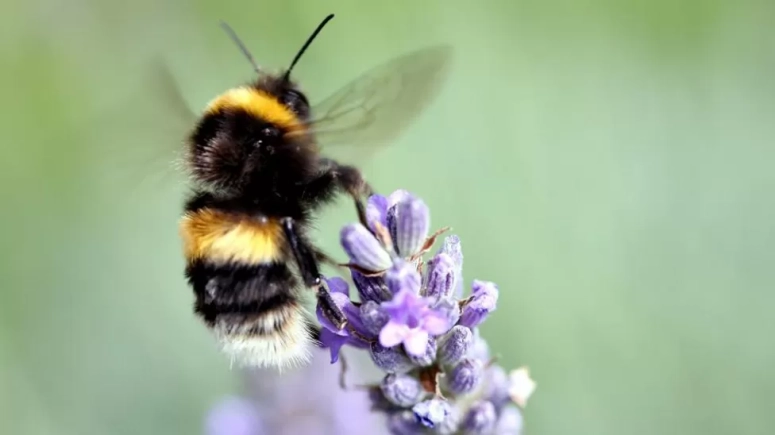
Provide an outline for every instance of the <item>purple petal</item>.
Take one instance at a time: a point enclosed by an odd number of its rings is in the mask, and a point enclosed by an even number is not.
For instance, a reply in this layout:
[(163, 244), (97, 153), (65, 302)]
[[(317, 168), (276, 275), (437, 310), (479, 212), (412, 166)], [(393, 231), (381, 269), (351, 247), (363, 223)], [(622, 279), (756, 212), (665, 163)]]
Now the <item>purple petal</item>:
[(429, 337), (428, 333), (422, 329), (417, 328), (408, 331), (403, 341), (406, 352), (411, 355), (422, 356), (425, 352)]
[(423, 323), (422, 328), (432, 335), (437, 336), (446, 333), (453, 326), (449, 322), (446, 316), (433, 310), (429, 310), (423, 317)]
[(382, 226), (387, 227), (387, 221), (386, 221), (388, 206), (388, 199), (384, 196), (376, 194), (369, 197), (366, 206), (366, 218), (371, 230), (376, 231), (375, 223), (380, 223)]
[(350, 224), (342, 229), (340, 236), (342, 246), (352, 262), (367, 270), (374, 271), (379, 271), (387, 269), (391, 264), (390, 256), (370, 231), (360, 224)]
[(322, 347), (330, 349), (331, 359), (331, 365), (337, 362), (339, 358), (339, 354), (341, 347), (347, 343), (349, 339), (348, 337), (335, 334), (335, 333), (327, 329), (323, 328), (320, 334), (320, 340)]
[(409, 327), (403, 324), (390, 321), (381, 329), (379, 336), (379, 341), (382, 346), (387, 347), (393, 347), (403, 342), (409, 333)]
[[(367, 337), (371, 336), (369, 329), (365, 326), (361, 317), (360, 307), (357, 306), (348, 300), (342, 307), (342, 309), (348, 321), (348, 327), (354, 330), (359, 335)], [(345, 328), (346, 331), (349, 328)]]
[(416, 294), (409, 290), (404, 289), (397, 292), (391, 301), (383, 302), (381, 305), (383, 309), (390, 316), (391, 320), (395, 321), (399, 323), (407, 324), (410, 318), (415, 318), (421, 316), (427, 307), (427, 302)]
[(326, 284), (328, 288), (331, 293), (340, 293), (345, 295), (349, 298), (349, 286), (347, 282), (343, 279), (339, 277), (333, 277), (329, 278), (325, 278)]

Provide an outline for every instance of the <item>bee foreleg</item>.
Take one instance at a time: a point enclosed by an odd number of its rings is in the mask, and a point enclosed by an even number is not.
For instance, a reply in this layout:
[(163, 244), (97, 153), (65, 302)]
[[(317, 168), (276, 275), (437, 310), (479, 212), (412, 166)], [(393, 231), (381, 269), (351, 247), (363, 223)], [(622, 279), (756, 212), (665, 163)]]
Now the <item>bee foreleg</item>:
[(327, 319), (339, 329), (343, 329), (347, 325), (347, 320), (345, 314), (335, 303), (329, 291), (324, 284), (320, 274), (315, 253), (302, 238), (298, 231), (295, 223), (292, 218), (287, 217), (282, 219), (282, 227), (289, 245), (298, 267), (299, 272), (306, 287), (315, 290), (318, 301), (318, 305)]
[(322, 159), (321, 164), (321, 173), (318, 183), (324, 179), (329, 185), (337, 190), (347, 193), (354, 201), (360, 222), (367, 226), (365, 206), (363, 198), (371, 196), (374, 192), (372, 187), (366, 182), (360, 170), (354, 166), (344, 165), (337, 162), (331, 159)]

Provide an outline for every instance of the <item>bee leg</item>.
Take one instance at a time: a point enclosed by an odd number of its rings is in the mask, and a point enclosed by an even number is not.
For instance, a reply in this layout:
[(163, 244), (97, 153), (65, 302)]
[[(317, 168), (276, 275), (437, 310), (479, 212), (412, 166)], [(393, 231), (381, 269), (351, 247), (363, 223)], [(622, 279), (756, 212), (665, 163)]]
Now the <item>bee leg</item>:
[(346, 192), (354, 201), (359, 219), (362, 224), (367, 226), (366, 213), (366, 208), (363, 198), (367, 198), (374, 193), (373, 189), (365, 180), (360, 170), (354, 166), (344, 165), (337, 162), (331, 159), (321, 159), (321, 173), (316, 182), (318, 189), (323, 186), (329, 186), (337, 190)]
[(341, 189), (345, 191), (353, 200), (355, 205), (359, 220), (364, 226), (369, 227), (366, 215), (366, 206), (363, 200), (364, 196), (367, 198), (373, 194), (373, 189), (364, 179), (360, 170), (352, 166), (342, 165), (337, 164), (335, 168), (338, 174), (337, 181)]
[(318, 301), (318, 305), (328, 320), (341, 330), (346, 326), (347, 322), (345, 314), (335, 303), (324, 283), (319, 272), (318, 264), (313, 251), (302, 238), (298, 231), (294, 219), (286, 217), (281, 220), (283, 230), (297, 264), (301, 276), (306, 287), (315, 290)]

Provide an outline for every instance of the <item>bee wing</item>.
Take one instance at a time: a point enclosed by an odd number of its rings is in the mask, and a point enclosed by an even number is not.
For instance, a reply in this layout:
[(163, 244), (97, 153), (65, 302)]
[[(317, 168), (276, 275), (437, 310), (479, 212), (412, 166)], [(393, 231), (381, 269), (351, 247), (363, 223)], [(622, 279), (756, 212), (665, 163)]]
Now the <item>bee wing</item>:
[(390, 143), (417, 117), (425, 106), (437, 95), (445, 80), (453, 52), (449, 46), (436, 46), (408, 53), (371, 69), (312, 108), (311, 130), (316, 136), (326, 155), (352, 163), (366, 158), (381, 147)]
[(153, 79), (153, 86), (166, 103), (166, 105), (175, 117), (178, 124), (190, 128), (198, 121), (198, 117), (196, 113), (190, 109), (177, 82), (167, 64), (161, 58), (154, 58), (151, 65), (151, 72)]
[(182, 164), (185, 153), (185, 138), (197, 118), (184, 99), (177, 83), (165, 62), (159, 58), (155, 58), (135, 85), (127, 98), (117, 100), (115, 105), (105, 108), (90, 125), (95, 126), (91, 132), (102, 145), (100, 159), (108, 173), (108, 182), (137, 189), (143, 184), (151, 182), (154, 188), (179, 186), (186, 179)]

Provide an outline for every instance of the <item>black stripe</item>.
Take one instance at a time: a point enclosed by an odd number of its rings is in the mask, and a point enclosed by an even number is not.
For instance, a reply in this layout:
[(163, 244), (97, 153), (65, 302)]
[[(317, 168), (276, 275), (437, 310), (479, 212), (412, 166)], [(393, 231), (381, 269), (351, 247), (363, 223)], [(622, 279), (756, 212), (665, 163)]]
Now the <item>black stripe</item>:
[(231, 264), (214, 265), (200, 259), (192, 262), (186, 267), (186, 275), (196, 295), (195, 310), (208, 324), (212, 324), (219, 315), (231, 314), (238, 315), (257, 315), (270, 312), (284, 306), (298, 303), (295, 292), (297, 285), (296, 280), (286, 265), (282, 263), (276, 263), (248, 266)]

